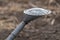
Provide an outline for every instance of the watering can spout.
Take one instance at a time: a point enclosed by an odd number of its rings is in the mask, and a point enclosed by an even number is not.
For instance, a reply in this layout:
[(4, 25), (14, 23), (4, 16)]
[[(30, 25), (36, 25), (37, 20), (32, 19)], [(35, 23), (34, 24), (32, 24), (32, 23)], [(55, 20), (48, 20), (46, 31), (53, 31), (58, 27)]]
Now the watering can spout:
[(14, 38), (18, 35), (19, 31), (20, 33), (21, 31), (24, 27), (24, 26), (30, 22), (31, 21), (37, 18), (43, 16), (41, 15), (46, 15), (51, 13), (51, 11), (43, 9), (44, 8), (30, 8), (32, 9), (28, 9), (24, 11), (25, 15), (25, 17), (23, 21), (17, 26), (15, 30), (13, 30), (13, 32), (8, 36), (6, 40), (14, 40)]

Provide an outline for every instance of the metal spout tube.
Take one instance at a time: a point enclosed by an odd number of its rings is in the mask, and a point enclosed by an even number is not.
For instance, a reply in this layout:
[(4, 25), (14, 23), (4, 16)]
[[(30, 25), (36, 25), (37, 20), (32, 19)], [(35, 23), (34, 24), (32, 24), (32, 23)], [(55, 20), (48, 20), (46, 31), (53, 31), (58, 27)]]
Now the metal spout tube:
[(17, 29), (13, 30), (13, 32), (7, 37), (8, 38), (4, 40), (14, 40), (14, 39), (18, 34), (24, 27), (26, 24), (23, 20), (16, 28)]

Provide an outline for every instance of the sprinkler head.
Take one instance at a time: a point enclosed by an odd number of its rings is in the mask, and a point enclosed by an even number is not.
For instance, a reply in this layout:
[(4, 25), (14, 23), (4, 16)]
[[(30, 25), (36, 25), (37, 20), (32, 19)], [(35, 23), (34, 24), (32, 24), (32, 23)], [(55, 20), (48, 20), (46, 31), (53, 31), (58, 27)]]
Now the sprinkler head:
[(35, 19), (44, 15), (47, 15), (51, 13), (51, 11), (46, 9), (40, 8), (33, 8), (25, 10), (24, 9), (25, 19), (24, 17), (24, 22), (28, 23), (29, 22)]
[(32, 8), (30, 9), (24, 10), (24, 13), (28, 15), (34, 16), (38, 16), (47, 15), (51, 13), (51, 11), (46, 9), (40, 8)]

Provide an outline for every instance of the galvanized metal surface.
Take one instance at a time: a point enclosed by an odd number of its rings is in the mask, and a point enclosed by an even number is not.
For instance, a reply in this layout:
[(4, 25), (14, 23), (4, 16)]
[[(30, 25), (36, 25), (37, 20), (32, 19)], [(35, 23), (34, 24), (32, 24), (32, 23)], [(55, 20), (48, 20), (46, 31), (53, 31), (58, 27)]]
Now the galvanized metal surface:
[(30, 9), (24, 10), (24, 13), (30, 15), (38, 16), (43, 15), (47, 15), (51, 13), (51, 11), (46, 9), (40, 8), (32, 8)]

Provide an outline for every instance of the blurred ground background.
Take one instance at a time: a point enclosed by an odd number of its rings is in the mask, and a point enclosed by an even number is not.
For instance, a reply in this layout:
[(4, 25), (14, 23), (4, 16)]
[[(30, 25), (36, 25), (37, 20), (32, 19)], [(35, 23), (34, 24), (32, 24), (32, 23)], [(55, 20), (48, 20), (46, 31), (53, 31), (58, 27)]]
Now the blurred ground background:
[(23, 17), (23, 10), (34, 7), (38, 7), (48, 9), (52, 11), (53, 11), (53, 13), (47, 16), (42, 17), (35, 20), (31, 22), (27, 25), (25, 27), (23, 30), (24, 31), (20, 31), (22, 32), (18, 35), (17, 36), (15, 39), (16, 40), (60, 40), (60, 0), (0, 0), (0, 40), (5, 40), (3, 39), (7, 38), (7, 36), (11, 33), (13, 29), (15, 29), (18, 24), (22, 21)]

